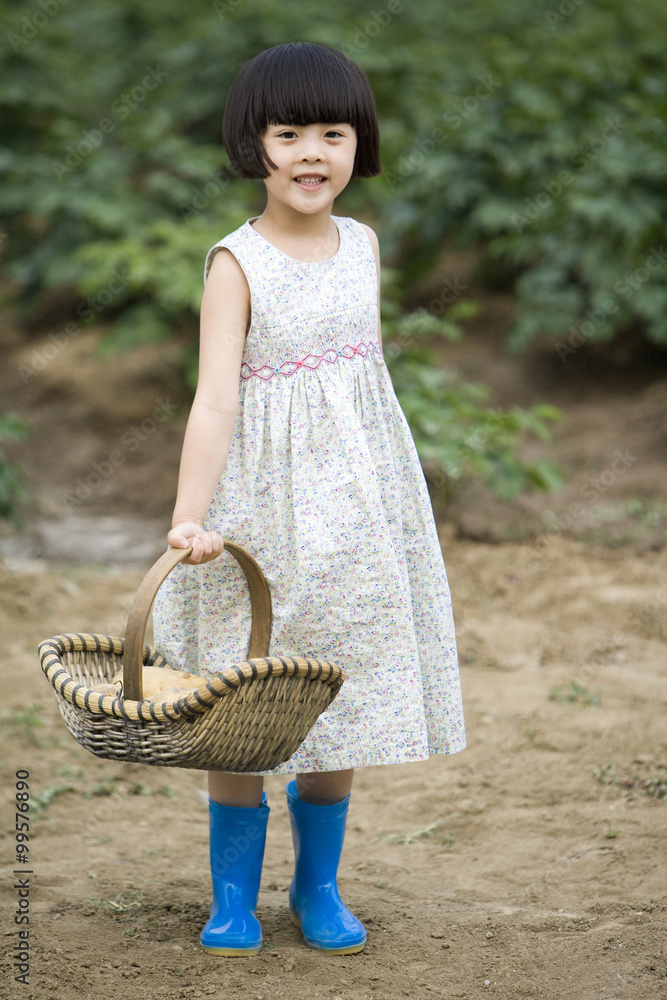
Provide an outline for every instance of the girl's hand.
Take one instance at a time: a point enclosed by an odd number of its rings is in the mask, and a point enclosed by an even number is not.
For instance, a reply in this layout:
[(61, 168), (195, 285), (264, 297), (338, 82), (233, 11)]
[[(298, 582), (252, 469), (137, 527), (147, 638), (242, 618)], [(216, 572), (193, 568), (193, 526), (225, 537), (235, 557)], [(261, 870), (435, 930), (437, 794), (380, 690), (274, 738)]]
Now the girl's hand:
[(220, 535), (215, 532), (206, 531), (202, 524), (192, 521), (187, 521), (176, 524), (167, 535), (167, 541), (172, 548), (186, 548), (191, 544), (194, 551), (182, 562), (194, 565), (205, 563), (218, 557), (224, 551), (224, 542)]

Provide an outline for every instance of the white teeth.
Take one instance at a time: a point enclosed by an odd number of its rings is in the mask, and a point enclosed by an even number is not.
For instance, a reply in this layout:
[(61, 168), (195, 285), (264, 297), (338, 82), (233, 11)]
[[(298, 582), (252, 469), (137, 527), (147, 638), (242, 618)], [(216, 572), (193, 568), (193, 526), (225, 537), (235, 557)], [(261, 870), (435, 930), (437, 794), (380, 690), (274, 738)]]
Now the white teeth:
[(312, 179), (296, 178), (297, 182), (301, 184), (313, 186), (318, 184), (322, 182), (325, 178)]

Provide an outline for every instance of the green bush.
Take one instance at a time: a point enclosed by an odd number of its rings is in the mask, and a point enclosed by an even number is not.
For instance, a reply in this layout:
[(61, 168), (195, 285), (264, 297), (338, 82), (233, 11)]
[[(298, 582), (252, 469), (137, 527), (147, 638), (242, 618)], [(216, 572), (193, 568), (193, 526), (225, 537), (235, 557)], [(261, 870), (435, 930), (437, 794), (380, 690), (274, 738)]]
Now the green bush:
[(509, 500), (528, 490), (537, 489), (546, 491), (561, 487), (563, 482), (560, 470), (544, 459), (529, 461), (521, 458), (522, 447), (532, 435), (543, 441), (550, 440), (549, 424), (562, 419), (561, 411), (544, 403), (526, 410), (518, 407), (505, 411), (484, 406), (490, 390), (484, 385), (464, 381), (457, 370), (438, 363), (437, 341), (457, 340), (463, 335), (458, 321), (476, 315), (478, 310), (474, 302), (460, 298), (440, 319), (421, 309), (406, 316), (401, 314), (396, 296), (395, 273), (383, 271), (384, 303), (382, 322), (384, 354), (396, 393), (409, 425), (427, 477), (442, 502), (448, 505), (461, 488), (473, 478), (482, 478), (488, 487), (502, 499)]
[(0, 209), (5, 219), (7, 267), (28, 317), (42, 291), (70, 287), (76, 316), (90, 309), (116, 321), (114, 338), (120, 345), (164, 335), (183, 324), (193, 332), (201, 287), (202, 258), (207, 248), (263, 206), (262, 182), (230, 181), (220, 140), (221, 110), (226, 92), (241, 63), (268, 46), (301, 38), (333, 44), (357, 60), (371, 76), (381, 118), (383, 175), (351, 185), (336, 205), (337, 212), (377, 219), (385, 256), (404, 272), (404, 288), (432, 269), (434, 254), (445, 244), (475, 247), (480, 257), (479, 278), (515, 290), (519, 310), (510, 341), (519, 348), (540, 331), (556, 339), (562, 359), (586, 339), (608, 339), (618, 330), (642, 331), (656, 343), (667, 343), (667, 270), (661, 238), (667, 198), (664, 52), (667, 45), (667, 10), (661, 0), (598, 0), (595, 4), (578, 0), (467, 0), (404, 2), (371, 10), (355, 0), (341, 0), (330, 13), (313, 0), (287, 5), (278, 0), (190, 0), (185, 20), (180, 5), (156, 5), (147, 0), (25, 8), (0, 0), (0, 22), (6, 41), (5, 69), (0, 84)]
[(19, 508), (20, 502), (26, 499), (27, 495), (23, 482), (23, 476), (19, 467), (7, 458), (3, 445), (5, 442), (22, 440), (27, 435), (27, 425), (15, 413), (9, 412), (0, 416), (0, 518), (9, 520), (17, 527), (22, 527), (23, 523)]
[(446, 30), (431, 22), (412, 93), (412, 139), (408, 150), (400, 148), (404, 133), (392, 147), (394, 165), (389, 180), (400, 203), (400, 233), (420, 247), (408, 264), (412, 274), (422, 274), (445, 237), (458, 246), (477, 246), (481, 251), (479, 278), (515, 290), (519, 315), (509, 335), (512, 346), (521, 347), (539, 332), (557, 339), (562, 360), (587, 339), (608, 340), (619, 330), (642, 331), (655, 343), (667, 344), (667, 259), (662, 242), (666, 207), (667, 127), (664, 114), (667, 95), (664, 54), (667, 43), (667, 9), (657, 0), (643, 0), (629, 5), (616, 0), (500, 4), (488, 2), (446, 6)]

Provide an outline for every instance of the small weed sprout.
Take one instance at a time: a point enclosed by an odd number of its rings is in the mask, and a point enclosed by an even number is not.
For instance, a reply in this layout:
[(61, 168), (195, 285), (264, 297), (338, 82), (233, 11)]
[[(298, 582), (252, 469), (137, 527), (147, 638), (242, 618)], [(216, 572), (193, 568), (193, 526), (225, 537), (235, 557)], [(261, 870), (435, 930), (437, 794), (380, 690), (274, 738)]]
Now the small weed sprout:
[(454, 842), (454, 837), (450, 834), (446, 832), (438, 834), (435, 832), (442, 828), (447, 822), (447, 820), (437, 820), (426, 827), (418, 830), (408, 831), (403, 834), (385, 834), (369, 842), (369, 844), (374, 844), (379, 842), (409, 845), (427, 839), (433, 839), (436, 843), (447, 846), (451, 846)]
[(555, 701), (561, 704), (568, 705), (579, 708), (601, 705), (601, 698), (599, 689), (589, 692), (586, 686), (579, 683), (575, 680), (571, 680), (568, 687), (554, 686), (551, 690), (549, 696), (549, 700)]
[(617, 776), (615, 770), (615, 766), (612, 762), (600, 767), (593, 768), (593, 773), (595, 780), (602, 784), (608, 785), (611, 784), (617, 784), (618, 782)]
[(631, 791), (642, 791), (649, 796), (667, 803), (667, 769), (662, 768), (656, 773), (645, 778), (633, 771), (626, 777), (618, 776), (614, 763), (607, 763), (606, 765), (594, 768), (592, 773), (596, 781), (605, 785), (613, 785)]
[(52, 804), (55, 799), (61, 795), (71, 791), (78, 791), (73, 785), (58, 784), (60, 785), (50, 786), (31, 796), (30, 805), (31, 811), (35, 816), (43, 812)]
[(662, 770), (650, 778), (646, 782), (646, 789), (647, 794), (667, 803), (667, 770)]
[(616, 829), (612, 829), (611, 819), (606, 819), (605, 822), (607, 826), (606, 831), (604, 835), (605, 839), (614, 839), (620, 834), (620, 830)]

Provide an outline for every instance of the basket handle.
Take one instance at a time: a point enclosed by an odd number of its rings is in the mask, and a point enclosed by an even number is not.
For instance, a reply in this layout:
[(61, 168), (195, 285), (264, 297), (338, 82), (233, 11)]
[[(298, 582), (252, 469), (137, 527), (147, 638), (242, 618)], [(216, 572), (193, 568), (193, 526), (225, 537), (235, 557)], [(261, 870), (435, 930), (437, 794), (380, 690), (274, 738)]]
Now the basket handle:
[[(192, 552), (192, 546), (183, 549), (170, 547), (148, 571), (135, 596), (129, 614), (124, 647), (123, 667), (124, 679), (124, 700), (141, 701), (143, 696), (142, 673), (146, 625), (159, 587), (173, 569)], [(243, 570), (249, 588), (251, 605), (251, 630), (247, 659), (268, 656), (272, 622), (272, 610), (270, 590), (260, 566), (247, 550), (233, 542), (225, 541), (224, 548), (234, 556)]]

